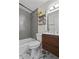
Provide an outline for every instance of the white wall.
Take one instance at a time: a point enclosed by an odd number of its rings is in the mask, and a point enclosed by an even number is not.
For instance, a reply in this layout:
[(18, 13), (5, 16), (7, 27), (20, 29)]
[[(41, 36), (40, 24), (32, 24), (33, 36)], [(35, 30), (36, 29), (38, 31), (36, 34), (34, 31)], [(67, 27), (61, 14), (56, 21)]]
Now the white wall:
[(19, 9), (19, 39), (24, 39), (30, 37), (31, 37), (31, 14), (20, 8)]

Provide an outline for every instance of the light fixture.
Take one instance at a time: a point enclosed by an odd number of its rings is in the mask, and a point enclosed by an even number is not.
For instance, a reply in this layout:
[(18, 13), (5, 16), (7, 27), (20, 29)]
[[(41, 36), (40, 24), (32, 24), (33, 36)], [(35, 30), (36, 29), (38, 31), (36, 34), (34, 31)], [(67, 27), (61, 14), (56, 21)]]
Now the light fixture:
[(59, 6), (59, 4), (55, 4), (55, 6), (53, 7), (58, 8)]
[(50, 7), (50, 10), (53, 10), (54, 8), (55, 7)]

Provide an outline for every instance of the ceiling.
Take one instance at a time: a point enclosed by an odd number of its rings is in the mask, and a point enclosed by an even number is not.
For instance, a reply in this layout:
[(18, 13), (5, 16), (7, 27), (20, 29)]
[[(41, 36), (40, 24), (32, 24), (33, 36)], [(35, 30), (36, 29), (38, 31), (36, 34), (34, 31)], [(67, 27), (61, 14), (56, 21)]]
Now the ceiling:
[(33, 11), (46, 2), (50, 0), (19, 0), (19, 4), (20, 3), (29, 9)]

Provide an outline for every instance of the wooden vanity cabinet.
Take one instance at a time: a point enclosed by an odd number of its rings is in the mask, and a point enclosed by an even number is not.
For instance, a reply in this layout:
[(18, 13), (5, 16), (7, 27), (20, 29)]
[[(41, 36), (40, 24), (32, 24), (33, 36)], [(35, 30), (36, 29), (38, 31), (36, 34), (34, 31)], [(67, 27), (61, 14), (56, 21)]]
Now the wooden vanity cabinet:
[(57, 35), (53, 35), (43, 34), (42, 37), (42, 48), (55, 55), (58, 57), (59, 57), (59, 36)]

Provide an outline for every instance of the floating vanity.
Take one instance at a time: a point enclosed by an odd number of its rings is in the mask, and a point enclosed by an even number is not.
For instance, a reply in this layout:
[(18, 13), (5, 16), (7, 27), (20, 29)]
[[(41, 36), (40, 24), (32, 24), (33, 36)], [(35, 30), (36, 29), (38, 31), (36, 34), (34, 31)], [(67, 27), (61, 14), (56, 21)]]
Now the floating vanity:
[(42, 48), (55, 55), (58, 57), (59, 57), (59, 35), (55, 35), (47, 34), (43, 34), (42, 37)]

